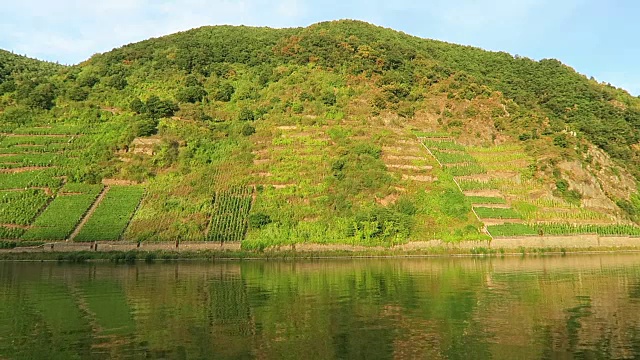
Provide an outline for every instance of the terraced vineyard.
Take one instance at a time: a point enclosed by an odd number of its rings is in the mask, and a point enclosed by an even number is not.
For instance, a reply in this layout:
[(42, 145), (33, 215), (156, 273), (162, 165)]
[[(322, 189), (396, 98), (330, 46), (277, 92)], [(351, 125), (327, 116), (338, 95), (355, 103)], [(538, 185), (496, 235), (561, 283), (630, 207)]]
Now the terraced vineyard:
[[(95, 127), (82, 125), (54, 125), (50, 126), (6, 128), (11, 134), (0, 134), (0, 239), (20, 239), (26, 241), (45, 241), (66, 240), (74, 231), (104, 188), (102, 184), (66, 183), (66, 177), (58, 176), (78, 168), (77, 162), (82, 159), (82, 149), (92, 145), (94, 140), (86, 139), (87, 134), (100, 133)], [(88, 239), (87, 231), (96, 231), (96, 236), (112, 239), (118, 237), (122, 233), (138, 204), (143, 190), (137, 187), (130, 189), (115, 189), (107, 200), (107, 208), (98, 209), (96, 218), (89, 222), (83, 237)]]
[(105, 241), (113, 241), (120, 240), (144, 195), (144, 188), (140, 186), (111, 186), (108, 190), (104, 198), (84, 225), (74, 240), (80, 242)]
[(47, 208), (36, 220), (33, 225), (21, 238), (25, 240), (66, 240), (91, 206), (102, 189), (102, 185), (70, 184), (66, 184)]
[[(587, 234), (640, 236), (640, 228), (634, 225), (614, 223), (611, 217), (603, 213), (579, 207), (560, 198), (554, 197), (537, 181), (523, 179), (522, 172), (528, 167), (532, 160), (521, 147), (514, 145), (506, 145), (487, 147), (469, 147), (458, 143), (448, 134), (440, 133), (433, 137), (418, 135), (422, 142), (444, 168), (454, 177), (457, 184), (472, 204), (475, 213), (479, 219), (485, 223), (487, 232), (495, 237), (546, 235), (574, 235)], [(549, 193), (543, 197), (531, 195)]]

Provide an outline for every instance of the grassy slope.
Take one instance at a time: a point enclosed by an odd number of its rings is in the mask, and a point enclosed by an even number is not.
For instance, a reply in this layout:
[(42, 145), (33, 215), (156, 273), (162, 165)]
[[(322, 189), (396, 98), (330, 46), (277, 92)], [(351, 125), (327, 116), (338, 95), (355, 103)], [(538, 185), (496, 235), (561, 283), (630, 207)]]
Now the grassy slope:
[[(6, 131), (45, 124), (73, 123), (83, 128), (78, 147), (66, 155), (80, 160), (56, 165), (56, 173), (76, 181), (95, 182), (108, 177), (145, 183), (147, 194), (124, 236), (133, 240), (205, 239), (214, 213), (213, 197), (239, 185), (255, 188), (246, 237), (248, 248), (308, 241), (380, 244), (427, 238), (479, 238), (482, 224), (472, 215), (470, 202), (459, 193), (451, 177), (430, 158), (414, 136), (414, 130), (449, 133), (459, 144), (481, 146), (521, 143), (532, 160), (528, 167), (514, 166), (528, 178), (533, 177), (550, 196), (575, 198), (576, 175), (560, 164), (575, 162), (592, 170), (594, 183), (615, 174), (626, 181), (613, 184), (603, 196), (616, 206), (599, 210), (625, 221), (640, 214), (632, 172), (637, 176), (640, 102), (623, 91), (595, 83), (554, 60), (535, 61), (410, 36), (360, 22), (344, 21), (312, 25), (308, 28), (274, 30), (243, 27), (206, 27), (126, 46), (92, 58), (77, 66), (60, 68), (47, 64), (36, 70), (50, 75), (36, 84), (21, 75), (29, 72), (13, 66), (0, 87), (0, 105)], [(153, 96), (176, 103), (180, 109), (166, 118), (148, 111), (130, 111), (134, 98), (146, 103)], [(154, 133), (149, 155), (134, 152), (133, 138)], [(598, 145), (607, 152), (604, 158), (593, 157), (590, 144)], [(568, 179), (569, 189), (553, 192), (561, 179)], [(444, 152), (441, 156), (453, 161), (469, 157)], [(0, 64), (13, 64), (16, 58), (8, 55), (0, 58)], [(578, 132), (576, 138), (565, 130)]]

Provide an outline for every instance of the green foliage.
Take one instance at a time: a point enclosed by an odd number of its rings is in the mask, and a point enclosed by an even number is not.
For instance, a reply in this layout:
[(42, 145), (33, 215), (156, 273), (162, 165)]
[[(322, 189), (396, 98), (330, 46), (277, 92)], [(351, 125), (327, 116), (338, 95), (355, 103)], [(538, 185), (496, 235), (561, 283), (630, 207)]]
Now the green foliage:
[(351, 226), (346, 229), (346, 237), (353, 237), (358, 244), (369, 245), (373, 245), (382, 242), (391, 242), (393, 244), (402, 242), (409, 237), (413, 224), (412, 216), (400, 211), (401, 209), (393, 207), (383, 207), (377, 206), (365, 211), (356, 214)]
[(454, 218), (461, 219), (466, 218), (468, 213), (470, 209), (470, 205), (468, 201), (464, 195), (460, 192), (455, 189), (447, 189), (438, 195), (439, 199), (440, 208), (441, 212), (447, 216)]
[(241, 108), (239, 113), (238, 116), (238, 120), (243, 121), (253, 121), (255, 120), (255, 116), (254, 112), (250, 109), (246, 107), (242, 107), (244, 108)]
[(87, 99), (89, 95), (89, 91), (87, 88), (79, 86), (72, 86), (74, 87), (70, 87), (67, 93), (68, 98), (74, 101), (83, 101)]
[(179, 108), (176, 104), (169, 100), (162, 100), (157, 96), (153, 95), (148, 98), (145, 104), (145, 114), (154, 120), (159, 119), (165, 117), (169, 117), (173, 116), (175, 112), (179, 110)]
[(38, 109), (42, 109), (47, 110), (51, 109), (55, 105), (54, 101), (56, 97), (56, 90), (53, 84), (40, 84), (35, 87), (29, 94), (25, 101), (27, 105), (33, 108)]
[(559, 147), (563, 148), (567, 148), (569, 145), (569, 143), (566, 135), (564, 134), (557, 134), (553, 139), (553, 144)]
[(250, 228), (255, 229), (260, 229), (267, 225), (271, 223), (272, 221), (269, 215), (259, 212), (255, 213), (251, 213), (248, 218), (248, 220)]
[(208, 94), (205, 89), (200, 86), (187, 86), (177, 91), (176, 98), (179, 102), (190, 103), (194, 103), (202, 101)]
[(244, 136), (248, 136), (252, 135), (256, 132), (255, 127), (249, 124), (244, 124), (241, 129), (241, 134)]
[(491, 225), (487, 227), (492, 236), (496, 237), (515, 236), (519, 236), (538, 235), (538, 230), (534, 227), (530, 225), (513, 223), (506, 223), (508, 224), (495, 225)]
[(146, 112), (146, 106), (144, 102), (142, 102), (139, 98), (135, 98), (130, 102), (129, 106), (130, 110), (138, 114), (141, 114)]
[(637, 194), (633, 194), (629, 200), (623, 199), (616, 200), (616, 204), (623, 210), (633, 219), (637, 222), (640, 218), (640, 196)]
[(0, 114), (0, 123), (9, 123), (19, 125), (23, 125), (31, 122), (32, 118), (35, 114), (29, 109), (24, 107), (10, 107)]
[(220, 85), (216, 90), (213, 95), (213, 99), (217, 101), (226, 102), (232, 101), (231, 100), (231, 99), (235, 91), (235, 89), (231, 83), (225, 82)]
[(336, 104), (337, 100), (335, 93), (333, 90), (326, 90), (321, 94), (320, 99), (324, 105), (329, 106), (333, 106)]
[(583, 196), (577, 191), (569, 188), (569, 184), (566, 180), (562, 179), (557, 179), (555, 184), (556, 188), (555, 194), (564, 199), (568, 202), (572, 204), (579, 205)]

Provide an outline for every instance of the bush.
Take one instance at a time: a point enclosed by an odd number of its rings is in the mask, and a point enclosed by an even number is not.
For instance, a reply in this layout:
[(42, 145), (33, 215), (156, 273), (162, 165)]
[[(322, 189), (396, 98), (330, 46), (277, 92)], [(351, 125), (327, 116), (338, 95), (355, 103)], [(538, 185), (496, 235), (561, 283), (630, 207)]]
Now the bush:
[(255, 120), (255, 116), (253, 111), (251, 109), (244, 107), (240, 110), (238, 117), (239, 120), (242, 121), (251, 121)]
[(263, 213), (257, 212), (258, 213), (253, 213), (249, 215), (249, 219), (248, 219), (250, 227), (256, 229), (260, 229), (267, 225), (271, 223), (272, 221), (269, 215)]
[(336, 104), (337, 100), (336, 96), (333, 90), (326, 90), (321, 96), (320, 98), (323, 104), (329, 106), (333, 106)]
[(83, 101), (87, 99), (89, 94), (89, 91), (85, 88), (78, 86), (73, 86), (68, 90), (67, 95), (71, 100), (76, 101)]
[(235, 91), (234, 87), (229, 83), (222, 83), (216, 91), (213, 96), (214, 100), (219, 101), (225, 102), (229, 102)]
[(205, 89), (199, 86), (191, 86), (180, 89), (176, 94), (176, 98), (179, 102), (188, 103), (194, 103), (202, 101), (208, 94)]
[(145, 113), (153, 119), (159, 119), (165, 117), (169, 117), (173, 116), (175, 112), (179, 110), (179, 106), (171, 101), (167, 100), (161, 100), (158, 96), (152, 95), (147, 101), (145, 105)]
[(154, 263), (157, 257), (156, 253), (152, 252), (148, 252), (145, 256), (145, 262), (148, 263)]
[(132, 111), (138, 114), (142, 114), (142, 113), (146, 112), (146, 105), (139, 98), (135, 98), (135, 99), (131, 101), (129, 106), (131, 110)]
[(566, 135), (562, 134), (558, 134), (560, 135), (556, 135), (553, 140), (553, 144), (559, 147), (563, 148), (567, 148), (569, 144)]
[(124, 261), (128, 263), (133, 263), (135, 262), (137, 258), (137, 254), (136, 251), (129, 251), (125, 253)]
[(255, 133), (256, 132), (255, 127), (249, 124), (245, 124), (242, 128), (241, 130), (241, 134), (244, 136), (249, 136)]

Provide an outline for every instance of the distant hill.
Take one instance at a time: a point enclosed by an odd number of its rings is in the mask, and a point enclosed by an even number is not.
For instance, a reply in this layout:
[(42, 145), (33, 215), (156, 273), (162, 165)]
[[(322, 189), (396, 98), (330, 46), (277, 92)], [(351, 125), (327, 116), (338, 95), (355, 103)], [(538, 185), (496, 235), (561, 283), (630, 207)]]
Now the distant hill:
[(0, 206), (0, 238), (39, 241), (66, 239), (78, 241), (111, 240), (141, 240), (242, 241), (246, 249), (305, 242), (375, 245), (434, 239), (453, 241), (515, 235), (598, 234), (639, 234), (640, 204), (637, 182), (640, 172), (640, 100), (619, 89), (596, 82), (553, 59), (537, 61), (496, 52), (419, 38), (362, 22), (345, 20), (315, 24), (306, 28), (280, 29), (223, 26), (205, 27), (128, 45), (93, 57), (76, 66), (60, 66), (0, 52), (0, 166), (0, 188), (6, 199)]

